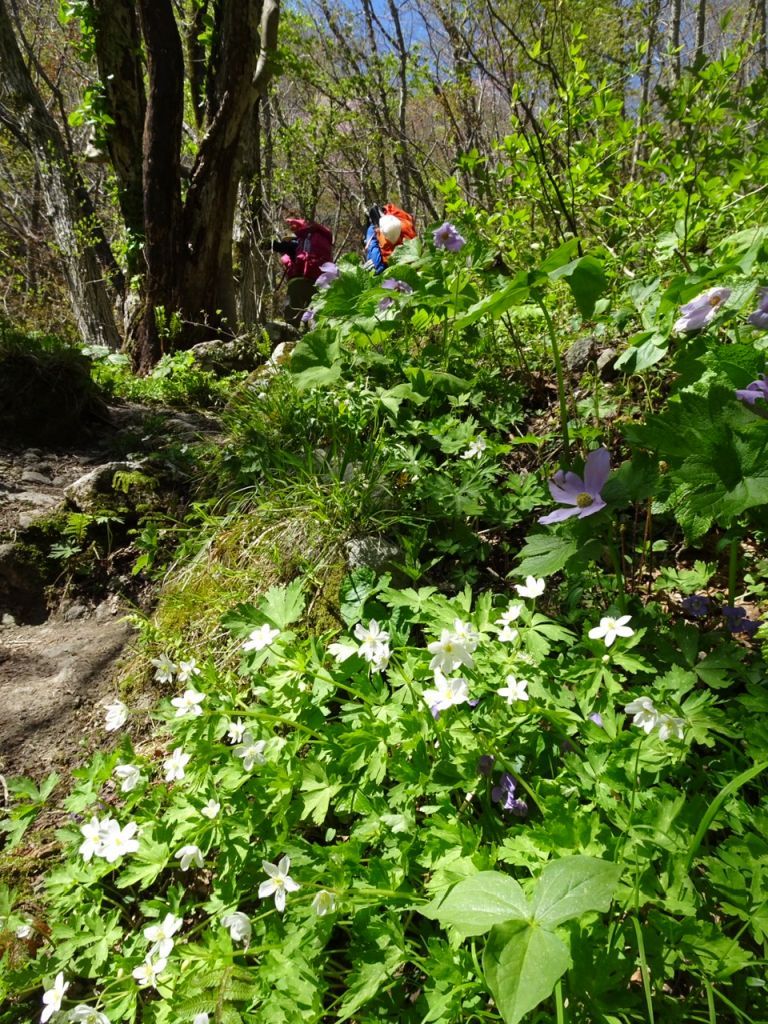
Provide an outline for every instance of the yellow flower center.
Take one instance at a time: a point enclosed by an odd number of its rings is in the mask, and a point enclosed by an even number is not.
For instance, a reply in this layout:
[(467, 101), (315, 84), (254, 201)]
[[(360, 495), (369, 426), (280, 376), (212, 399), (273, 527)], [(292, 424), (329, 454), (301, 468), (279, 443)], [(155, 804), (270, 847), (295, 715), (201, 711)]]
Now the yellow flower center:
[(586, 508), (590, 506), (594, 503), (594, 498), (590, 493), (582, 492), (577, 495), (576, 504), (579, 508)]
[(722, 301), (722, 296), (718, 294), (715, 294), (709, 297), (708, 302), (712, 307), (717, 307)]

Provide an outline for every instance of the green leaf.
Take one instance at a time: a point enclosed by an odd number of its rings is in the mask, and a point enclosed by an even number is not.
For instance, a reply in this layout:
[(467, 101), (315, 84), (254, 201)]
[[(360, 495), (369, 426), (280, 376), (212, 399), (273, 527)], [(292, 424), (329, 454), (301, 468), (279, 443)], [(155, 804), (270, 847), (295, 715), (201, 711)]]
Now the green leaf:
[(593, 314), (596, 301), (605, 290), (607, 286), (603, 263), (594, 256), (587, 255), (550, 272), (549, 276), (552, 281), (565, 277), (571, 289), (577, 306), (584, 319), (590, 318)]
[(569, 967), (571, 962), (568, 949), (556, 934), (544, 928), (519, 921), (512, 921), (493, 928), (483, 954), (483, 968), (486, 981), (506, 1024), (516, 1024), (529, 1011), (551, 994), (557, 981)]
[(530, 575), (546, 577), (562, 570), (578, 549), (578, 544), (576, 540), (563, 536), (559, 536), (549, 533), (535, 535), (527, 538), (524, 546), (520, 552), (521, 561), (518, 567), (518, 572), (524, 575)]
[(302, 617), (306, 602), (304, 591), (304, 583), (302, 579), (297, 579), (285, 586), (278, 586), (270, 588), (260, 601), (259, 610), (274, 626), (281, 630)]
[(510, 308), (524, 302), (528, 299), (530, 292), (527, 273), (517, 274), (511, 282), (475, 303), (462, 315), (454, 321), (454, 329), (462, 329), (474, 323), (485, 316), (490, 316), (495, 319), (499, 317)]
[(527, 921), (531, 915), (531, 910), (524, 892), (519, 884), (509, 876), (497, 871), (483, 871), (460, 882), (440, 901), (418, 908), (422, 915), (437, 921), (444, 926), (451, 926), (463, 937), (482, 935), (495, 925), (508, 921)]
[(341, 373), (339, 341), (336, 332), (329, 329), (319, 329), (309, 333), (297, 345), (292, 354), (290, 365), (290, 369), (297, 387), (301, 389), (330, 384), (339, 378)]
[(621, 874), (621, 868), (617, 864), (582, 855), (574, 855), (549, 862), (545, 867), (539, 880), (533, 900), (534, 919), (542, 925), (554, 927), (570, 919), (579, 917), (586, 912), (607, 910)]
[(343, 621), (349, 626), (362, 620), (367, 599), (381, 589), (379, 576), (372, 568), (364, 566), (353, 571), (342, 581), (339, 592), (340, 614)]

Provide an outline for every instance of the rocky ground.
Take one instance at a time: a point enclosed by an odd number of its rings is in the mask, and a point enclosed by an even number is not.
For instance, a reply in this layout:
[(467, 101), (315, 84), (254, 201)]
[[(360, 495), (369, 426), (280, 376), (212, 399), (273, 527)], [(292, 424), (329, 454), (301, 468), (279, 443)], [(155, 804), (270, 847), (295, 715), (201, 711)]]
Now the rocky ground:
[[(153, 440), (179, 446), (216, 433), (217, 423), (203, 417), (166, 410), (124, 406), (109, 409), (109, 420), (81, 444), (62, 450), (27, 447), (0, 447), (0, 773), (10, 777), (18, 773), (40, 778), (54, 768), (71, 767), (86, 756), (95, 724), (103, 722), (103, 705), (116, 698), (115, 669), (129, 649), (133, 630), (125, 617), (129, 611), (148, 606), (152, 594), (129, 572), (136, 552), (125, 547), (125, 537), (81, 579), (72, 574), (70, 562), (50, 558), (51, 543), (67, 539), (55, 534), (56, 523), (66, 523), (68, 514), (89, 514), (114, 501), (130, 505), (130, 496), (113, 491), (115, 473), (138, 473), (156, 477), (163, 460), (147, 460), (143, 417), (150, 415), (155, 425), (162, 416), (164, 437)], [(158, 499), (164, 502), (175, 484), (172, 465), (166, 478), (158, 481)]]

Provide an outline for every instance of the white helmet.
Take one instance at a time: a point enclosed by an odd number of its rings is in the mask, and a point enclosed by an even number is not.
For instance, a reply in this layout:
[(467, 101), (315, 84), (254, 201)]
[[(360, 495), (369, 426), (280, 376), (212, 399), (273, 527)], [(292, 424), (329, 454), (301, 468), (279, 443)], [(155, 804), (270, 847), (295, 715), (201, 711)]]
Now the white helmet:
[(399, 241), (402, 231), (402, 224), (398, 217), (390, 214), (383, 214), (380, 219), (378, 227), (380, 231), (389, 242), (394, 245)]

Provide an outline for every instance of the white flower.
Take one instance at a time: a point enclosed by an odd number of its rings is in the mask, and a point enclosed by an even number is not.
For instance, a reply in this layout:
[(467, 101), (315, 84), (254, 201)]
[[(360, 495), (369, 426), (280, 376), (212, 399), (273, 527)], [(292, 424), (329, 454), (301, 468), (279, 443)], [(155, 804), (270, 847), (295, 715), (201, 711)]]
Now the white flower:
[(424, 691), (423, 698), (433, 713), (440, 712), (452, 706), (467, 702), (469, 698), (469, 692), (467, 680), (462, 677), (446, 678), (438, 668), (435, 672), (435, 688)]
[(153, 959), (148, 956), (145, 961), (133, 970), (132, 974), (140, 987), (155, 987), (159, 976), (165, 968), (167, 964), (167, 959), (163, 958)]
[(238, 718), (236, 722), (230, 722), (226, 735), (232, 743), (237, 743), (241, 742), (248, 727)]
[(667, 714), (660, 714), (658, 720), (658, 731), (659, 739), (666, 741), (671, 738), (682, 740), (684, 736), (685, 723), (684, 719)]
[(336, 898), (334, 894), (325, 890), (320, 890), (313, 899), (311, 906), (316, 915), (320, 917), (324, 916), (335, 911), (336, 907)]
[(289, 875), (290, 861), (289, 857), (282, 857), (277, 865), (266, 861), (262, 861), (263, 869), (269, 877), (259, 885), (258, 896), (263, 899), (273, 894), (276, 908), (281, 913), (285, 910), (286, 893), (298, 891), (300, 887)]
[(496, 620), (495, 624), (503, 627), (507, 627), (513, 622), (517, 620), (521, 614), (524, 606), (520, 603), (512, 603), (505, 612), (503, 612), (499, 619)]
[(124, 703), (118, 700), (106, 706), (105, 726), (105, 730), (110, 732), (119, 729), (126, 723), (128, 716), (128, 708)]
[(515, 676), (510, 674), (506, 676), (505, 681), (507, 685), (497, 691), (500, 696), (506, 697), (508, 703), (510, 704), (516, 701), (529, 701), (529, 696), (527, 692), (528, 681), (523, 679), (517, 680)]
[(183, 924), (183, 918), (178, 917), (172, 913), (167, 913), (163, 921), (144, 929), (144, 935), (149, 942), (153, 944), (147, 958), (152, 960), (157, 956), (162, 959), (167, 958), (174, 945), (173, 937)]
[(242, 942), (245, 946), (249, 945), (251, 936), (252, 926), (249, 918), (246, 914), (236, 911), (222, 917), (221, 921), (223, 926), (229, 929), (230, 936), (233, 942)]
[(93, 816), (90, 821), (80, 828), (81, 833), (84, 837), (84, 841), (80, 846), (78, 851), (86, 862), (90, 861), (94, 855), (100, 855), (104, 838), (102, 824), (96, 816)]
[(119, 765), (115, 768), (113, 773), (120, 782), (120, 790), (125, 793), (130, 792), (136, 788), (142, 777), (139, 768), (134, 765), (126, 764), (128, 765)]
[(156, 659), (151, 659), (151, 664), (156, 670), (154, 678), (161, 683), (167, 683), (172, 682), (178, 667), (164, 652)]
[[(209, 1014), (205, 1012), (201, 1012), (196, 1014), (193, 1020), (192, 1024), (209, 1024)], [(266, 397), (261, 395), (258, 397)]]
[(176, 707), (176, 718), (188, 715), (195, 717), (202, 715), (202, 709), (200, 705), (205, 698), (205, 694), (190, 688), (186, 690), (181, 697), (172, 698), (171, 704)]
[(261, 764), (265, 763), (265, 758), (263, 752), (266, 746), (266, 741), (262, 740), (255, 740), (250, 732), (246, 732), (243, 737), (243, 741), (235, 755), (243, 759), (243, 766), (246, 771), (250, 771), (255, 764)]
[(608, 617), (602, 617), (598, 626), (592, 628), (588, 634), (589, 638), (594, 639), (603, 639), (606, 647), (611, 646), (617, 637), (629, 637), (633, 635), (634, 631), (627, 625), (632, 617), (628, 615), (625, 615), (618, 618)]
[(280, 633), (280, 630), (271, 628), (266, 622), (250, 633), (248, 640), (242, 646), (243, 651), (259, 651), (271, 645)]
[(164, 762), (165, 776), (165, 780), (169, 782), (177, 780), (182, 780), (185, 776), (185, 767), (191, 759), (191, 755), (184, 752), (182, 747), (176, 747), (172, 753)]
[(472, 669), (474, 663), (470, 650), (450, 630), (443, 630), (440, 639), (429, 644), (427, 648), (428, 652), (433, 655), (429, 668), (436, 672), (452, 672), (462, 664)]
[(535, 599), (543, 594), (545, 589), (545, 582), (543, 578), (536, 578), (530, 575), (526, 577), (525, 584), (516, 584), (515, 588), (521, 597), (529, 599)]
[(461, 454), (460, 458), (467, 460), (474, 458), (481, 458), (487, 447), (487, 441), (481, 436), (470, 442), (466, 450)]
[(458, 618), (454, 620), (453, 637), (460, 643), (472, 654), (476, 649), (480, 638), (480, 634), (470, 623), (469, 624)]
[(35, 929), (31, 924), (27, 923), (18, 926), (15, 930), (15, 935), (17, 939), (24, 940), (30, 939), (34, 935)]
[(118, 822), (110, 818), (103, 827), (103, 837), (101, 849), (98, 853), (109, 863), (113, 863), (121, 857), (127, 854), (136, 852), (140, 846), (138, 840), (132, 837), (138, 832), (138, 825), (134, 822), (130, 822), (121, 829)]
[(519, 637), (519, 631), (515, 628), (508, 625), (505, 625), (501, 630), (498, 636), (499, 641), (504, 642), (514, 642)]
[(199, 847), (193, 844), (189, 844), (184, 846), (175, 854), (175, 858), (180, 860), (180, 869), (185, 872), (192, 866), (200, 868), (204, 867), (204, 862), (202, 852)]
[(60, 1011), (63, 998), (70, 984), (64, 982), (63, 972), (59, 972), (56, 977), (52, 988), (44, 991), (42, 999), (43, 1003), (43, 1008), (40, 1019), (41, 1024), (45, 1024), (51, 1017), (55, 1013)]
[(188, 661), (180, 661), (178, 667), (178, 673), (177, 678), (179, 683), (185, 683), (189, 681), (195, 676), (201, 674), (201, 670), (197, 666), (196, 659), (193, 658)]
[(221, 808), (221, 806), (219, 802), (212, 798), (201, 808), (200, 813), (207, 818), (212, 820), (218, 815)]
[(389, 644), (390, 636), (388, 632), (382, 629), (376, 620), (372, 618), (366, 628), (361, 622), (357, 624), (354, 631), (354, 635), (360, 642), (358, 654), (377, 669), (381, 670), (386, 667), (390, 656)]
[(84, 1004), (79, 1004), (70, 1011), (67, 1020), (73, 1024), (110, 1024), (109, 1018), (103, 1013), (94, 1008)]
[(639, 697), (627, 704), (624, 708), (625, 713), (633, 715), (633, 724), (639, 727), (648, 734), (659, 724), (659, 714), (652, 701), (649, 697)]

